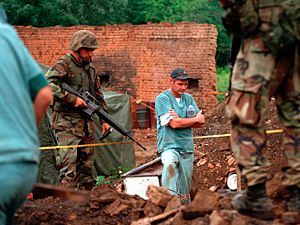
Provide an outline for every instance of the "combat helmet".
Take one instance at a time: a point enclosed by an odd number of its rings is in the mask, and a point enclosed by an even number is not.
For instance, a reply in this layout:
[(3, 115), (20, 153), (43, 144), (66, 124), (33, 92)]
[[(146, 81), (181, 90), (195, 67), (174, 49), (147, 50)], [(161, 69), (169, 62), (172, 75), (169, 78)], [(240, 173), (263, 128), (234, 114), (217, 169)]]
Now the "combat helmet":
[(77, 51), (81, 48), (85, 48), (96, 49), (99, 47), (97, 38), (96, 38), (95, 34), (87, 30), (80, 30), (76, 32), (75, 32), (72, 37), (69, 48), (71, 49), (69, 50)]

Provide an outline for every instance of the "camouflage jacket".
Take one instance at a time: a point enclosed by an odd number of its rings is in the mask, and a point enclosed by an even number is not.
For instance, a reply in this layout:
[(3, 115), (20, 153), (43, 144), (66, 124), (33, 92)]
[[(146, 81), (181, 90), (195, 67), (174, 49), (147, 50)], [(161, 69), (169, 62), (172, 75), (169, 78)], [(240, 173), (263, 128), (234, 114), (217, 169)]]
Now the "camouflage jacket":
[(71, 54), (67, 54), (57, 61), (55, 65), (50, 68), (46, 75), (46, 77), (49, 81), (54, 97), (53, 109), (58, 112), (69, 112), (71, 113), (76, 112), (81, 113), (81, 111), (74, 107), (75, 102), (77, 97), (76, 96), (61, 89), (61, 85), (64, 81), (66, 83), (75, 90), (81, 93), (88, 91), (93, 94), (93, 91), (96, 98), (100, 103), (103, 110), (108, 112), (106, 103), (105, 103), (103, 95), (100, 88), (100, 82), (99, 78), (96, 74), (96, 68), (92, 63), (88, 65), (83, 65), (76, 60)]

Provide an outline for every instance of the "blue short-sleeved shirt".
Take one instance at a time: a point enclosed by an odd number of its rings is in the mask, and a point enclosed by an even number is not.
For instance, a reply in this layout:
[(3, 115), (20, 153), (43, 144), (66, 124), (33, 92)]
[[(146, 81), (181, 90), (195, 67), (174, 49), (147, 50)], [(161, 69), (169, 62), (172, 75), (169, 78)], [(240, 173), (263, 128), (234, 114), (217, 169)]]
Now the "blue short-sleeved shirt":
[(161, 124), (160, 117), (168, 113), (171, 108), (177, 113), (180, 118), (187, 118), (187, 110), (189, 105), (193, 105), (197, 114), (199, 110), (196, 103), (191, 95), (187, 93), (182, 94), (180, 98), (179, 104), (169, 90), (167, 90), (162, 93), (158, 95), (155, 101), (155, 106), (157, 118), (157, 124), (158, 152), (160, 153), (163, 151), (170, 149), (176, 149), (181, 152), (193, 152), (194, 147), (193, 136), (193, 132), (192, 128), (173, 129), (169, 125), (163, 126)]
[(39, 158), (39, 152), (38, 147), (39, 145), (35, 115), (32, 102), (37, 92), (42, 88), (48, 84), (42, 73), (42, 70), (32, 57), (12, 26), (4, 22), (0, 22), (0, 108), (0, 163), (25, 161), (38, 162)]

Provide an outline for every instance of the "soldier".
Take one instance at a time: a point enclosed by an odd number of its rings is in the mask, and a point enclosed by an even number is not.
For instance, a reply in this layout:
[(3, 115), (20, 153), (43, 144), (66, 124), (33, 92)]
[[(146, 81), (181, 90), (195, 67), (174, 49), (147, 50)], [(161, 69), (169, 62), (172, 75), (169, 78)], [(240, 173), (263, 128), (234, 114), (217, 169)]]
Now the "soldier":
[[(67, 54), (57, 61), (55, 65), (50, 68), (46, 75), (49, 81), (54, 97), (52, 119), (52, 128), (54, 129), (58, 144), (63, 146), (94, 143), (95, 122), (81, 110), (86, 107), (85, 101), (78, 97), (61, 89), (61, 85), (64, 81), (73, 89), (81, 93), (88, 91), (93, 94), (100, 103), (102, 108), (107, 112), (107, 107), (100, 89), (100, 81), (98, 76), (96, 76), (96, 69), (92, 62), (93, 51), (98, 48), (98, 42), (94, 33), (86, 30), (80, 30), (73, 34), (70, 44), (71, 53)], [(88, 190), (92, 189), (94, 182), (92, 174), (93, 160), (93, 147), (75, 148), (63, 148), (56, 151), (56, 165), (59, 170), (59, 177), (60, 185), (64, 186), (84, 189)], [(103, 121), (99, 121), (102, 125), (102, 133), (106, 132), (110, 126)]]
[(299, 31), (299, 0), (290, 1), (278, 0), (247, 0), (226, 2), (226, 0), (222, 2), (224, 7), (228, 12), (225, 18), (225, 25), (230, 31), (243, 37), (243, 42), (234, 65), (231, 91), (226, 110), (227, 115), (232, 119), (232, 128), (231, 143), (242, 177), (246, 180), (247, 190), (236, 195), (233, 200), (233, 205), (240, 213), (268, 220), (273, 218), (272, 207), (266, 193), (265, 185), (268, 178), (270, 164), (263, 155), (266, 145), (266, 136), (264, 124), (264, 118), (269, 105), (269, 101), (272, 96), (276, 96), (277, 107), (280, 120), (284, 128), (284, 155), (287, 163), (282, 167), (283, 175), (283, 183), (286, 187), (289, 194), (286, 198), (288, 211), (300, 213), (300, 84), (299, 61), (299, 32), (297, 35), (297, 26)]

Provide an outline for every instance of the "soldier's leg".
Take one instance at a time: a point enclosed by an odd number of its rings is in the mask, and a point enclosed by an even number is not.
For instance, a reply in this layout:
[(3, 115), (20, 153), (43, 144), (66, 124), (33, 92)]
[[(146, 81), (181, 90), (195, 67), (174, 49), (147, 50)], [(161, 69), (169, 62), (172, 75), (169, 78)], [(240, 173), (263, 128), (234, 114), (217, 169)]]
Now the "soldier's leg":
[(240, 213), (257, 217), (264, 219), (272, 219), (271, 206), (266, 194), (265, 183), (268, 178), (270, 164), (266, 159), (263, 154), (266, 147), (266, 137), (264, 125), (264, 117), (268, 108), (269, 104), (271, 86), (270, 82), (275, 63), (275, 60), (272, 54), (266, 50), (260, 34), (257, 35), (245, 41), (238, 55), (233, 72), (232, 83), (232, 89), (226, 110), (227, 115), (231, 118), (232, 122), (231, 142), (231, 146), (241, 172), (242, 177), (245, 178), (247, 185), (247, 190), (235, 196), (232, 202), (234, 206)]
[(57, 185), (59, 180), (59, 172), (56, 166), (56, 162), (55, 155), (56, 150), (45, 150), (41, 151), (41, 152), (39, 168), (38, 181), (43, 183)]
[[(56, 151), (55, 153), (56, 161), (56, 165), (59, 171), (59, 179), (60, 185), (68, 187), (76, 187), (76, 179), (77, 173), (76, 169), (77, 161), (77, 148), (72, 147), (74, 148), (62, 148)], [(74, 135), (70, 133), (62, 131), (56, 131), (56, 135), (59, 147), (60, 146), (78, 145), (80, 141), (80, 139)]]
[(261, 219), (273, 219), (272, 208), (271, 204), (266, 194), (265, 183), (269, 175), (269, 163), (263, 155), (265, 148), (266, 150), (265, 130), (262, 125), (262, 121), (269, 103), (267, 98), (262, 95), (262, 93), (245, 93), (234, 90), (228, 106), (235, 108), (241, 114), (236, 114), (237, 118), (233, 118), (232, 125), (231, 147), (236, 158), (241, 172), (242, 178), (245, 178), (247, 185), (247, 190), (244, 192), (235, 196), (232, 203), (235, 209), (237, 209), (240, 213), (260, 218)]
[[(289, 211), (295, 211), (300, 212), (300, 71), (299, 66), (291, 65), (289, 70), (284, 81), (281, 86), (280, 91), (277, 96), (277, 100), (279, 117), (281, 122), (284, 127), (284, 148), (285, 164), (283, 167), (283, 171), (284, 175), (283, 180), (283, 184), (286, 185), (289, 193), (287, 206)], [(294, 62), (288, 57), (283, 57), (281, 61), (283, 61), (282, 66), (278, 69), (280, 73), (281, 67), (289, 65)], [(285, 63), (284, 61), (289, 61)]]
[(94, 184), (94, 180), (92, 172), (94, 159), (94, 151), (93, 147), (84, 147), (86, 148), (82, 148), (78, 149), (78, 162), (77, 166), (78, 178), (79, 186), (81, 189), (90, 190), (93, 188)]
[(269, 170), (269, 163), (263, 155), (263, 153), (266, 148), (266, 140), (265, 129), (262, 121), (269, 103), (268, 99), (262, 96), (261, 93), (244, 93), (233, 89), (231, 99), (228, 106), (230, 107), (234, 107), (236, 111), (240, 111), (232, 121), (232, 125), (231, 148), (237, 160), (239, 167), (241, 170), (241, 174), (246, 180), (248, 185), (252, 185), (265, 182), (268, 176)]
[[(82, 189), (90, 190), (93, 188), (94, 184), (93, 171), (92, 173), (94, 162), (94, 147), (91, 146), (87, 147), (78, 149), (78, 162), (77, 166), (78, 176), (79, 187)], [(95, 126), (94, 122), (86, 119), (84, 124), (84, 128), (83, 130), (85, 135), (82, 138), (81, 144), (93, 144), (94, 142), (94, 138)]]

